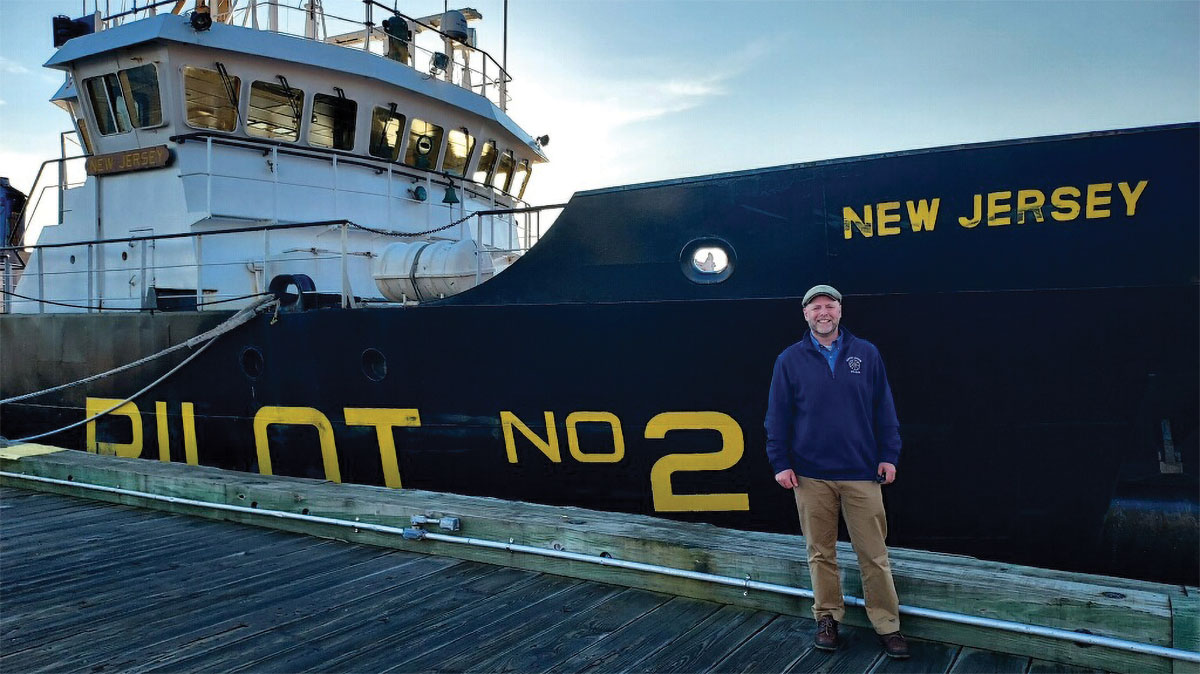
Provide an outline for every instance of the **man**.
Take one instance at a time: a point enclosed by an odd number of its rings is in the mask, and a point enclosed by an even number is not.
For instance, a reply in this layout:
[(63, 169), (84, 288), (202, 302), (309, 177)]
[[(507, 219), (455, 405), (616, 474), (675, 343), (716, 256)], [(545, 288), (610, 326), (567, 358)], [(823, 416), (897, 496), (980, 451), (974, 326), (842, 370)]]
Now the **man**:
[(837, 630), (845, 612), (836, 559), (839, 508), (844, 515), (861, 572), (868, 617), (889, 657), (906, 658), (909, 654), (907, 643), (899, 630), (899, 604), (890, 569), (886, 544), (886, 522), (880, 485), (894, 482), (900, 449), (899, 425), (882, 360), (875, 346), (840, 329), (842, 295), (830, 285), (816, 285), (803, 298), (803, 312), (810, 331), (776, 358), (766, 418), (767, 453), (781, 487), (793, 489), (805, 541), (814, 594), (813, 614), (818, 623), (814, 646), (829, 651), (837, 649)]

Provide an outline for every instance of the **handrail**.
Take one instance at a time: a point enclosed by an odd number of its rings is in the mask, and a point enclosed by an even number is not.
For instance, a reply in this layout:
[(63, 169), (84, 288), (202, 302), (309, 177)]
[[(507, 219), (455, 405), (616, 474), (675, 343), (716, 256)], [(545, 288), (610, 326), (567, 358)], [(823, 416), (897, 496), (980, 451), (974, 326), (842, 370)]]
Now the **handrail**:
[(136, 0), (134, 0), (133, 7), (128, 10), (107, 16), (102, 17), (102, 21), (108, 21), (146, 10), (156, 8), (160, 6), (177, 2), (177, 0), (161, 0), (157, 2), (139, 6), (136, 5)]
[(487, 51), (465, 42), (447, 34), (435, 27), (400, 12), (391, 7), (382, 4), (376, 0), (363, 0), (364, 4), (376, 6), (404, 19), (422, 26), (429, 30), (433, 31), (447, 39), (462, 45), (467, 48), (483, 55), (495, 65), (503, 77), (506, 83), (511, 82), (512, 78), (502, 66)]
[[(63, 163), (74, 160), (88, 158), (91, 154), (84, 154), (70, 157), (64, 157), (56, 159), (51, 159), (43, 161), (40, 166), (34, 180), (31, 185), (30, 191), (31, 195), (40, 180), (45, 167), (49, 164), (54, 163)], [(29, 206), (33, 199), (27, 199), (20, 210), (15, 217), (19, 220), (24, 216)], [(40, 195), (37, 201), (40, 204)], [(11, 247), (0, 247), (2, 249)]]
[[(423, 181), (426, 177), (405, 169), (413, 168), (405, 164), (381, 158), (367, 158), (355, 153), (329, 148), (317, 148), (269, 139), (234, 137), (211, 131), (199, 131), (171, 136), (167, 139), (182, 145), (190, 140), (202, 141), (210, 141), (214, 144), (241, 147), (262, 145), (275, 148), (282, 154), (312, 158), (326, 155), (339, 158), (338, 162), (362, 167), (381, 172), (391, 169), (394, 174)], [(444, 180), (430, 179), (431, 183), (447, 187), (455, 187), (455, 181), (464, 189), (469, 185), (489, 190), (498, 191), (517, 202), (524, 201), (485, 182), (480, 182), (468, 177), (455, 175), (432, 169), (415, 169), (431, 174), (443, 177)], [(484, 195), (473, 192), (482, 199)]]
[[(218, 229), (200, 232), (183, 232), (179, 233), (105, 239), (85, 240), (71, 242), (22, 246), (0, 246), (0, 252), (60, 248), (84, 245), (95, 245), (176, 239), (227, 234), (294, 229), (309, 227), (327, 227), (343, 225), (354, 227), (364, 227), (352, 221), (345, 219), (328, 220), (246, 226), (248, 227)], [(541, 206), (510, 209), (495, 209), (471, 212), (468, 217), (525, 213), (565, 207), (566, 203)], [(402, 237), (418, 235), (401, 232), (394, 232), (395, 236)]]

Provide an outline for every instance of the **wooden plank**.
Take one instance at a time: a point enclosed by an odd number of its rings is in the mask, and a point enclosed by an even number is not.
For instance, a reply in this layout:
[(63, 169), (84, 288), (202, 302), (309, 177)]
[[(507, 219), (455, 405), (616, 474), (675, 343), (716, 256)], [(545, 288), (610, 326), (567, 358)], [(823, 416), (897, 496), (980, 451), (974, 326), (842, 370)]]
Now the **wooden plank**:
[(589, 611), (577, 613), (562, 622), (558, 628), (517, 641), (507, 648), (494, 654), (479, 656), (466, 670), (474, 672), (528, 672), (541, 671), (558, 664), (575, 654), (610, 636), (630, 622), (662, 605), (669, 600), (670, 596), (627, 588), (612, 599)]
[(506, 613), (498, 618), (479, 625), (474, 621), (456, 621), (435, 646), (408, 657), (393, 657), (394, 668), (406, 671), (462, 672), (469, 668), (480, 652), (494, 651), (508, 644), (555, 629), (574, 612), (585, 612), (617, 595), (621, 591), (617, 587), (595, 583), (582, 583), (565, 591), (524, 607), (514, 613)]
[(396, 566), (389, 554), (383, 551), (371, 551), (353, 546), (327, 545), (316, 548), (321, 554), (307, 553), (303, 563), (294, 565), (256, 583), (242, 583), (233, 578), (225, 588), (201, 595), (183, 590), (178, 600), (158, 603), (148, 612), (136, 594), (120, 604), (118, 615), (106, 621), (102, 635), (90, 635), (85, 648), (79, 648), (79, 643), (59, 641), (49, 645), (46, 650), (57, 654), (53, 660), (61, 669), (90, 668), (106, 662), (116, 663), (110, 669), (123, 670), (133, 663), (126, 658), (138, 647), (146, 647), (168, 639), (186, 625), (190, 630), (200, 631), (228, 620), (235, 620), (262, 603), (275, 603), (277, 607), (297, 602), (311, 601), (328, 587), (354, 583), (356, 575), (365, 569), (375, 571)]
[[(91, 660), (89, 667), (101, 666), (112, 671), (125, 671), (135, 667), (144, 668), (146, 662), (160, 663), (165, 659), (182, 659), (194, 662), (203, 659), (218, 659), (235, 666), (245, 663), (245, 653), (236, 646), (250, 637), (273, 632), (283, 624), (314, 622), (322, 625), (322, 618), (331, 616), (333, 611), (356, 602), (372, 602), (380, 594), (395, 591), (397, 585), (424, 582), (427, 578), (462, 562), (445, 558), (415, 557), (394, 554), (377, 558), (349, 569), (347, 575), (335, 583), (313, 585), (306, 593), (289, 595), (281, 601), (255, 596), (240, 613), (218, 615), (216, 611), (201, 609), (197, 618), (153, 632), (124, 649), (110, 651), (105, 658)], [(191, 667), (181, 670), (176, 665), (176, 671), (193, 671)]]
[(1018, 656), (963, 647), (950, 670), (950, 674), (1009, 674), (1013, 672), (1025, 672), (1029, 665), (1031, 659)]
[(1030, 664), (1028, 674), (1104, 674), (1100, 670), (1072, 665), (1041, 660), (1033, 659)]
[[(392, 667), (398, 658), (415, 657), (438, 646), (463, 625), (491, 624), (512, 614), (531, 604), (547, 600), (581, 585), (577, 580), (542, 575), (516, 592), (505, 592), (489, 598), (468, 597), (461, 604), (462, 598), (454, 597), (451, 602), (442, 604), (442, 609), (418, 622), (402, 625), (403, 629), (397, 629), (391, 626), (364, 634), (343, 653), (331, 654), (330, 658), (295, 671), (378, 671)], [(411, 619), (404, 615), (405, 622)]]
[[(644, 561), (807, 588), (807, 565), (797, 537), (737, 531), (639, 516), (506, 502), (493, 499), (349, 485), (334, 485), (297, 478), (270, 478), (147, 461), (133, 461), (74, 452), (59, 453), (0, 462), (0, 467), (32, 471), (54, 478), (72, 474), (76, 479), (236, 504), (402, 525), (412, 513), (450, 513), (464, 518), (464, 535), (549, 548), (555, 543), (569, 550)], [(895, 550), (893, 568), (902, 602), (925, 607), (1001, 618), (1163, 645), (1170, 644), (1170, 598), (1180, 592), (1179, 588), (1142, 583), (1098, 584), (1090, 577), (915, 551)], [(810, 603), (781, 596), (713, 585), (573, 562), (563, 562), (428, 541), (403, 541), (391, 536), (272, 519), (253, 515), (201, 511), (204, 515), (221, 519), (273, 525), (288, 530), (481, 561), (515, 564), (536, 571), (548, 571), (758, 609), (805, 615)], [(919, 619), (905, 619), (905, 633), (974, 646), (1120, 670), (1168, 672), (1171, 664), (1165, 659), (1097, 647), (1082, 649), (1068, 642)], [(840, 546), (846, 593), (861, 594), (856, 562), (847, 545)], [(846, 624), (867, 625), (864, 612), (853, 608), (847, 613)], [(196, 512), (178, 505), (153, 505), (173, 512)], [(134, 497), (112, 497), (115, 502), (137, 503)], [(751, 567), (743, 550), (756, 549)]]
[(871, 674), (924, 674), (938, 672), (945, 672), (949, 669), (959, 650), (958, 646), (937, 643), (921, 640), (909, 639), (910, 657), (906, 659), (895, 659), (884, 656), (873, 670)]
[[(311, 549), (315, 542), (311, 540), (288, 539), (282, 534), (270, 537), (233, 534), (202, 546), (197, 546), (197, 539), (189, 532), (185, 539), (171, 544), (132, 550), (129, 554), (114, 554), (101, 548), (109, 557), (104, 563), (92, 563), (86, 559), (76, 563), (73, 572), (35, 578), (30, 585), (5, 582), (5, 590), (0, 602), (11, 600), (19, 604), (20, 611), (0, 616), (0, 625), (7, 625), (14, 619), (28, 620), (44, 607), (55, 608), (65, 592), (80, 598), (81, 606), (106, 603), (111, 597), (121, 594), (123, 583), (137, 583), (147, 595), (162, 581), (157, 574), (180, 568), (186, 573), (194, 568), (196, 575), (207, 574), (209, 564), (217, 564), (229, 557), (236, 563), (242, 557), (260, 552), (283, 556), (297, 549)], [(169, 568), (147, 571), (147, 563), (152, 563), (161, 558), (168, 560)], [(10, 568), (11, 575), (20, 578), (23, 574)], [(254, 564), (253, 557), (241, 561)]]
[(761, 631), (778, 616), (766, 612), (730, 606), (723, 606), (694, 628), (668, 644), (662, 649), (638, 663), (633, 671), (644, 672), (693, 672), (708, 671), (721, 662), (754, 635)]
[[(1183, 596), (1172, 597), (1172, 647), (1196, 652), (1200, 650), (1200, 588), (1192, 587), (1185, 587)], [(1172, 672), (1179, 673), (1196, 674), (1200, 673), (1200, 663), (1191, 663), (1176, 660), (1172, 662)]]
[[(48, 553), (53, 540), (35, 540), (32, 553), (24, 550), (29, 546), (15, 545), (5, 551), (16, 559), (36, 559), (38, 564), (25, 566), (21, 574), (14, 574), (5, 581), (6, 592), (19, 594), (31, 588), (47, 588), (69, 582), (80, 576), (102, 576), (113, 570), (126, 569), (137, 564), (140, 558), (177, 550), (194, 548), (196, 540), (219, 527), (220, 523), (197, 520), (207, 526), (187, 526), (176, 529), (145, 532), (140, 529), (123, 534), (115, 529), (101, 533), (91, 533), (74, 540), (68, 550)], [(8, 549), (11, 538), (5, 532), (0, 532)], [(120, 551), (119, 555), (104, 554), (114, 549)], [(56, 537), (62, 538), (63, 534), (59, 532)]]
[[(310, 556), (315, 549), (328, 546), (328, 542), (297, 539), (295, 548), (280, 555), (265, 555), (261, 557), (225, 558), (222, 563), (205, 566), (203, 574), (192, 568), (182, 568), (154, 575), (141, 585), (147, 594), (136, 601), (128, 599), (128, 592), (118, 588), (102, 599), (69, 596), (69, 610), (60, 611), (52, 617), (29, 624), (17, 624), (16, 633), (6, 636), (4, 653), (0, 655), (0, 663), (24, 649), (47, 648), (50, 643), (74, 639), (76, 643), (96, 636), (79, 633), (89, 625), (109, 625), (121, 619), (165, 611), (186, 612), (216, 601), (258, 592), (298, 576), (304, 577), (311, 574), (309, 568), (302, 567), (298, 569), (293, 554)], [(251, 572), (240, 572), (242, 566), (251, 568)]]
[(727, 653), (718, 661), (715, 671), (732, 672), (784, 671), (812, 648), (812, 640), (815, 629), (815, 621), (789, 616), (774, 616), (772, 620)]
[(810, 647), (815, 631), (815, 622), (810, 620), (805, 643), (809, 647), (799, 659), (788, 668), (787, 672), (831, 672), (853, 674), (870, 671), (884, 656), (874, 630), (842, 624), (839, 628), (839, 649), (833, 652), (824, 652)]
[[(219, 635), (206, 639), (203, 644), (181, 643), (174, 651), (175, 641), (162, 642), (155, 652), (144, 654), (143, 665), (150, 672), (208, 671), (295, 672), (314, 667), (365, 644), (376, 643), (376, 634), (390, 634), (421, 623), (467, 604), (506, 592), (515, 593), (534, 580), (534, 573), (465, 562), (443, 570), (418, 582), (327, 609), (310, 617), (279, 622), (268, 629), (229, 637)], [(272, 607), (266, 606), (264, 610), (270, 619)]]
[(684, 598), (673, 598), (595, 644), (546, 669), (547, 672), (601, 672), (624, 671), (637, 667), (639, 663), (663, 648), (673, 636), (685, 632), (718, 610), (719, 606), (713, 603)]

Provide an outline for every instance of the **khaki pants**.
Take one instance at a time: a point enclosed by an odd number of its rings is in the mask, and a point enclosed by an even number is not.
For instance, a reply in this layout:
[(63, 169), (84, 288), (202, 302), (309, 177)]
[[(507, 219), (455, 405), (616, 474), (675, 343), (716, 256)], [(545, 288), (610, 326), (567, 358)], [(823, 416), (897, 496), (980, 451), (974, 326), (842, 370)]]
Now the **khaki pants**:
[(798, 476), (799, 484), (794, 493), (803, 534), (806, 539), (808, 560), (815, 598), (813, 612), (815, 618), (828, 614), (839, 622), (843, 621), (845, 611), (836, 558), (839, 509), (844, 514), (852, 544), (859, 561), (868, 618), (878, 635), (899, 631), (899, 604), (891, 573), (885, 541), (887, 529), (880, 484), (874, 482), (862, 481), (828, 481)]

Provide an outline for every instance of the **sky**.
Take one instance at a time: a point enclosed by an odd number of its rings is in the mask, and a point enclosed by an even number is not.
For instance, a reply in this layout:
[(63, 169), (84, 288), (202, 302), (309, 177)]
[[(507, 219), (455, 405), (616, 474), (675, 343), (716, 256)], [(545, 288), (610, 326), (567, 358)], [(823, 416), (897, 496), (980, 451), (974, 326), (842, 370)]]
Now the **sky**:
[[(597, 0), (509, 0), (507, 62), (512, 78), (510, 115), (531, 135), (549, 134), (549, 165), (536, 166), (527, 197), (534, 204), (563, 202), (576, 190), (904, 149), (1200, 120), (1200, 2), (880, 2)], [(48, 102), (63, 76), (40, 67), (52, 54), (50, 20), (54, 14), (82, 15), (84, 0), (0, 0), (0, 173), (26, 192), (41, 161), (58, 156), (59, 132), (69, 128), (67, 116)], [(467, 0), (485, 16), (476, 26), (481, 46), (501, 61), (503, 0)], [(414, 17), (441, 11), (444, 0), (400, 0), (398, 9)], [(324, 0), (331, 16), (362, 17), (360, 0)], [(116, 11), (131, 0), (98, 0)], [(296, 7), (306, 0), (281, 0)]]

